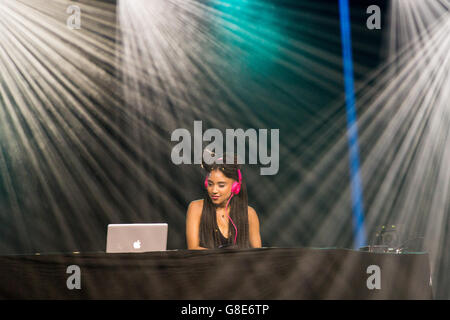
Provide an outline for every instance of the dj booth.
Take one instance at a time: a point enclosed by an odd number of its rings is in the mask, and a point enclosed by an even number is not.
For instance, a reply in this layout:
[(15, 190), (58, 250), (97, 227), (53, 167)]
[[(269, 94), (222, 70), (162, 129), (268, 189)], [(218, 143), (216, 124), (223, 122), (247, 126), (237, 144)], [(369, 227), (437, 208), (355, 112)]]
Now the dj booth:
[(260, 248), (256, 249), (224, 249), (199, 251), (187, 250), (173, 250), (158, 252), (120, 254), (114, 253), (91, 253), (12, 255), (0, 257), (0, 299), (172, 299), (244, 300), (263, 299), (277, 300), (310, 299), (432, 299), (428, 253), (399, 254), (366, 252), (343, 249), (282, 248)]

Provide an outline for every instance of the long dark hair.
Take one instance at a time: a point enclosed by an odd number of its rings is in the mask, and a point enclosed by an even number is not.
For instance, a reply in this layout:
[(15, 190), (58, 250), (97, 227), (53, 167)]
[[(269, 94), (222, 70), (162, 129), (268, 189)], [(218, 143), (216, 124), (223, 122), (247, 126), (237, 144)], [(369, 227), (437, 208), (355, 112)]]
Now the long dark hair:
[[(209, 164), (203, 163), (202, 165), (208, 174), (215, 170), (219, 170), (227, 177), (239, 181), (238, 170), (241, 169), (242, 181), (240, 192), (232, 197), (229, 203), (230, 209), (230, 216), (237, 228), (237, 232), (236, 247), (241, 248), (250, 248), (249, 237), (248, 212), (248, 199), (247, 190), (244, 177), (241, 167), (237, 162), (237, 158), (234, 154), (233, 156), (225, 156), (224, 164), (217, 163)], [(205, 199), (204, 199), (200, 225), (200, 246), (208, 248), (216, 248), (220, 246), (219, 233), (215, 232), (216, 226), (216, 208), (209, 196), (205, 188)], [(236, 234), (236, 230), (230, 221), (228, 236), (229, 241), (233, 244)]]

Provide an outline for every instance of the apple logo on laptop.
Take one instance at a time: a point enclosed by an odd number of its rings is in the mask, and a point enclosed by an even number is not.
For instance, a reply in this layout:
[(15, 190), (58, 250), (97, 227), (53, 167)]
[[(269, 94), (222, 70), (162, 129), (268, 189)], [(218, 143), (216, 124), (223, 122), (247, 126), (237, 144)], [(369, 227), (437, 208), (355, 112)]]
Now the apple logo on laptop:
[(138, 240), (134, 242), (133, 245), (134, 249), (139, 249), (141, 248), (141, 244), (140, 240)]

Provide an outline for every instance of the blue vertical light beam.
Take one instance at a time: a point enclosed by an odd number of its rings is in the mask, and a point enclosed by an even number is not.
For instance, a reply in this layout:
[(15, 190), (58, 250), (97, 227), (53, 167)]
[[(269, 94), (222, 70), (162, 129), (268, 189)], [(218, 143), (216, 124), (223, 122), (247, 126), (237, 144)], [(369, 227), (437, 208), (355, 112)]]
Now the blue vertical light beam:
[(346, 98), (347, 122), (350, 165), (351, 181), (351, 190), (353, 218), (354, 246), (356, 249), (366, 245), (366, 237), (364, 225), (363, 199), (362, 192), (362, 187), (360, 175), (358, 135), (355, 106), (354, 84), (351, 41), (349, 7), (349, 0), (339, 0), (340, 19), (343, 61), (344, 74)]

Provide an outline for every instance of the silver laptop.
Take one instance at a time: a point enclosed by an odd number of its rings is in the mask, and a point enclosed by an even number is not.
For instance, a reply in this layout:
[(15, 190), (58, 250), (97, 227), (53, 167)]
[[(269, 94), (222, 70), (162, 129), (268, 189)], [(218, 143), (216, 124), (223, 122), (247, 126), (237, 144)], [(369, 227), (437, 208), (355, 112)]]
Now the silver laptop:
[(166, 223), (151, 223), (147, 224), (108, 224), (107, 234), (106, 251), (108, 253), (128, 253), (139, 252), (162, 251), (166, 251), (168, 226)]

